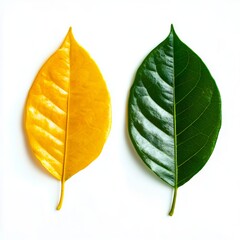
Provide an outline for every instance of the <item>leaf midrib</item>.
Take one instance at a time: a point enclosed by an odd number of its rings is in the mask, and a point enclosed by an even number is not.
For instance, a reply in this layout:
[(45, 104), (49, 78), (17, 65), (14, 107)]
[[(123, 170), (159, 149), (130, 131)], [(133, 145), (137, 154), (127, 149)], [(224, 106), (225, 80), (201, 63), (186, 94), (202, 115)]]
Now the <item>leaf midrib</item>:
[(69, 43), (70, 41), (69, 48), (69, 82), (67, 100), (66, 119), (65, 130), (66, 128), (65, 132), (64, 149), (62, 170), (61, 187), (61, 194), (58, 206), (57, 205), (57, 210), (60, 210), (62, 205), (64, 194), (64, 188), (66, 176), (66, 168), (67, 156), (68, 138), (69, 119), (70, 98), (71, 88), (71, 49), (71, 44), (72, 38), (71, 33), (71, 29), (70, 27), (69, 34)]
[(176, 199), (177, 195), (178, 183), (178, 175), (177, 156), (177, 139), (176, 120), (176, 110), (175, 91), (175, 77), (174, 58), (174, 34), (175, 36), (174, 30), (172, 24), (171, 26), (171, 31), (170, 36), (172, 36), (172, 46), (173, 64), (173, 117), (174, 135), (174, 155), (175, 173), (175, 182), (173, 199), (171, 208), (169, 214), (171, 216), (173, 215), (175, 207)]
[(178, 174), (177, 157), (177, 135), (176, 118), (176, 104), (175, 87), (175, 79), (176, 81), (175, 74), (175, 69), (174, 65), (175, 65), (174, 46), (174, 34), (173, 25), (172, 28), (172, 34), (171, 32), (172, 38), (172, 43), (173, 65), (173, 117), (174, 135), (174, 155), (175, 173), (175, 185), (174, 187), (176, 192), (178, 181)]

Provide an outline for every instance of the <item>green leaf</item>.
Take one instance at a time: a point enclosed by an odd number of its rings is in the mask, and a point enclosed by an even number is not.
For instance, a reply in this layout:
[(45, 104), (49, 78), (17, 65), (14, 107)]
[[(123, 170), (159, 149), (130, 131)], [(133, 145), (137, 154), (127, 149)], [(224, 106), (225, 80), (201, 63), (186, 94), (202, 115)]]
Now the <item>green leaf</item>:
[(150, 169), (165, 182), (174, 188), (174, 194), (172, 206), (169, 215), (173, 215), (178, 188), (192, 178), (195, 174), (201, 170), (208, 160), (214, 149), (221, 125), (221, 98), (216, 84), (209, 71), (201, 59), (187, 46), (180, 40), (171, 25), (171, 31), (167, 38), (154, 49), (150, 53), (145, 59), (137, 71), (135, 79), (130, 92), (128, 111), (130, 137), (135, 148), (141, 158)]

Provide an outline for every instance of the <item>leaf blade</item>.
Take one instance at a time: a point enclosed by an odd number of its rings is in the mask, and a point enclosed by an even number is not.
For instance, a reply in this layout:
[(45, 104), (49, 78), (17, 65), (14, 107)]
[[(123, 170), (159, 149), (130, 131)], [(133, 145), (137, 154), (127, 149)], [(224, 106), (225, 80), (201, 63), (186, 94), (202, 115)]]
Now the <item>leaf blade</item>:
[[(174, 196), (173, 203), (175, 206), (177, 188), (181, 186), (189, 180), (202, 169), (208, 160), (214, 148), (221, 125), (221, 100), (219, 92), (215, 82), (207, 68), (200, 58), (178, 38), (172, 26), (170, 33), (166, 39), (150, 52), (138, 69), (135, 79), (130, 91), (129, 102), (128, 107), (129, 111), (128, 115), (129, 135), (134, 146), (141, 158), (149, 168), (165, 182), (174, 188)], [(174, 206), (173, 206), (169, 214), (173, 214)]]
[(52, 175), (60, 181), (62, 186), (60, 201), (57, 209), (61, 208), (64, 191), (64, 185), (65, 181), (81, 170), (86, 167), (99, 156), (110, 131), (111, 123), (111, 109), (110, 96), (105, 82), (96, 64), (85, 50), (79, 46), (74, 38), (70, 28), (61, 46), (43, 65), (36, 77), (29, 91), (25, 107), (25, 127), (29, 142), (35, 156), (48, 171)]

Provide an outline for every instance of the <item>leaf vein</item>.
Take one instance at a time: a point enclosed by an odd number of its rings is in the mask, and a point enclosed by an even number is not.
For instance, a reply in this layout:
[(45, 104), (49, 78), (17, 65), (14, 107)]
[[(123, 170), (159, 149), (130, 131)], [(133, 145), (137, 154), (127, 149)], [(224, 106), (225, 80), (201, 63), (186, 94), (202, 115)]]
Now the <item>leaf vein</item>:
[(153, 97), (149, 94), (149, 90), (146, 86), (142, 80), (142, 82), (144, 87), (148, 95), (153, 102), (166, 112), (172, 116), (172, 113), (168, 110), (167, 110), (164, 108), (163, 107), (160, 102), (159, 104), (154, 98), (155, 97)]
[(156, 71), (153, 71), (157, 73), (157, 75), (162, 82), (163, 82), (172, 89), (173, 89), (173, 86), (168, 83), (164, 78), (162, 78), (158, 70), (156, 68)]
[(176, 78), (181, 75), (184, 71), (186, 71), (187, 68), (189, 64), (190, 56), (189, 58), (189, 53), (190, 52), (186, 51), (187, 53), (187, 58), (188, 56), (187, 60), (188, 58), (186, 66), (174, 77)]
[(180, 168), (181, 167), (188, 162), (195, 156), (204, 148), (205, 148), (205, 147), (207, 144), (210, 138), (210, 137), (213, 133), (215, 129), (216, 128), (214, 128), (211, 133), (207, 138), (207, 140), (203, 146), (191, 156), (187, 159), (182, 162), (178, 167)]
[(53, 76), (49, 76), (49, 77), (44, 73), (42, 73), (42, 77), (46, 80), (50, 82), (51, 82), (57, 86), (55, 87), (57, 87), (62, 91), (67, 94), (68, 94), (68, 91), (65, 90)]
[(34, 137), (37, 142), (37, 143), (41, 148), (42, 149), (41, 152), (43, 150), (44, 151), (49, 155), (50, 155), (52, 160), (55, 160), (58, 164), (62, 165), (62, 162), (51, 154), (40, 142), (36, 137)]
[(209, 102), (205, 108), (199, 115), (195, 120), (186, 127), (179, 133), (176, 135), (178, 136), (182, 134), (184, 132), (195, 123), (201, 118), (208, 108), (210, 106), (211, 102)]
[[(32, 107), (35, 111), (39, 112), (39, 115), (40, 113), (42, 117), (43, 117), (48, 121), (54, 124), (55, 125), (61, 130), (65, 132), (65, 129), (61, 128), (63, 127), (59, 125), (50, 118), (41, 112), (41, 110), (36, 108), (37, 107), (32, 106)], [(34, 117), (34, 114), (33, 115)]]
[[(53, 100), (49, 98), (49, 97), (44, 94), (40, 95), (42, 96), (42, 99), (43, 97), (46, 101), (59, 110), (63, 113), (66, 114), (65, 110), (61, 108), (54, 102), (53, 101)], [(43, 102), (45, 102), (44, 99)]]
[(40, 130), (41, 131), (45, 133), (46, 133), (46, 136), (47, 134), (49, 138), (53, 140), (59, 145), (63, 145), (63, 141), (62, 141), (58, 138), (54, 136), (51, 132), (36, 124), (32, 125), (34, 126)]
[[(168, 132), (167, 134), (166, 130), (164, 130), (161, 126), (161, 124), (157, 125), (157, 124), (149, 118), (151, 117), (147, 115), (145, 110), (144, 112), (143, 110), (138, 104), (138, 108), (140, 112), (145, 118), (147, 121), (148, 119), (148, 122), (155, 126), (155, 127), (165, 134), (170, 137), (172, 137), (172, 135)], [(160, 121), (163, 122), (163, 120)], [(160, 108), (162, 109), (161, 106)], [(172, 129), (172, 126), (171, 127)]]
[(178, 147), (182, 145), (192, 139), (198, 136), (202, 135), (206, 137), (210, 137), (208, 135), (201, 133), (199, 133), (186, 139), (184, 141), (177, 145)]
[(159, 151), (167, 157), (171, 159), (173, 157), (169, 155), (157, 146), (154, 145), (149, 139), (144, 136), (144, 134), (142, 134), (142, 133), (139, 129), (137, 125), (134, 124), (134, 127), (141, 137), (145, 139), (151, 146), (152, 147), (157, 150)]
[(200, 82), (201, 76), (202, 75), (201, 70), (201, 63), (200, 66), (200, 72), (199, 77), (196, 83), (188, 93), (179, 100), (178, 101), (177, 103), (176, 101), (176, 105), (177, 105), (181, 102), (195, 90), (197, 86)]

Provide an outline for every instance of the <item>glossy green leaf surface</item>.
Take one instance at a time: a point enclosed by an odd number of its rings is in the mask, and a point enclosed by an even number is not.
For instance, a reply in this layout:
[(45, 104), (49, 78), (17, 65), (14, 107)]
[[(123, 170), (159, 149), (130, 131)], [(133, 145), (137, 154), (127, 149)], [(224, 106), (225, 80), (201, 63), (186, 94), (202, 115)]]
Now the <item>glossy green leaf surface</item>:
[(137, 71), (135, 79), (130, 91), (128, 111), (130, 137), (135, 148), (141, 158), (150, 169), (165, 182), (174, 188), (174, 194), (172, 207), (169, 214), (173, 214), (176, 198), (177, 188), (185, 183), (201, 170), (208, 160), (215, 146), (218, 135), (221, 125), (221, 101), (220, 94), (214, 80), (209, 71), (201, 59), (187, 46), (177, 37), (172, 25), (170, 33), (167, 38), (154, 49), (150, 53), (145, 59)]

